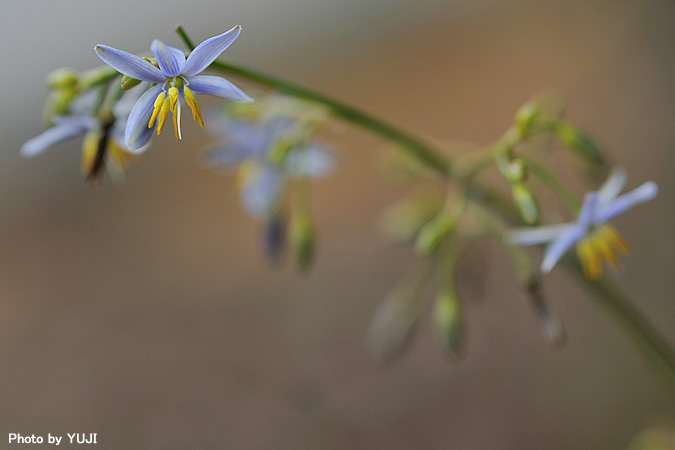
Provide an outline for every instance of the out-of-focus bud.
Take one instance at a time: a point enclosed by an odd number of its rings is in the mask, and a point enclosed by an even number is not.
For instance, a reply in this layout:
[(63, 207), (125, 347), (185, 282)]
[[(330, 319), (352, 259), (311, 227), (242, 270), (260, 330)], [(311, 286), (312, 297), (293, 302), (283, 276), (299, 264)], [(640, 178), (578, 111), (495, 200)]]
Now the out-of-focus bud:
[(519, 158), (514, 158), (505, 166), (504, 175), (511, 183), (522, 183), (527, 180), (528, 171), (528, 167), (525, 161)]
[(526, 223), (530, 225), (534, 224), (538, 220), (539, 214), (539, 209), (535, 198), (531, 191), (523, 183), (514, 183), (512, 187), (512, 193), (514, 201), (521, 216)]
[(515, 117), (515, 122), (520, 138), (525, 139), (531, 135), (540, 113), (539, 109), (535, 102), (531, 101), (521, 106), (517, 111)]
[(280, 212), (271, 216), (264, 225), (263, 237), (266, 254), (270, 261), (275, 262), (279, 260), (280, 256), (284, 253), (286, 233), (286, 219), (283, 213)]
[(526, 290), (530, 298), (532, 306), (537, 317), (539, 319), (542, 331), (549, 344), (554, 348), (561, 348), (564, 344), (566, 339), (566, 335), (563, 323), (556, 311), (552, 308), (544, 296), (542, 286), (538, 277), (533, 277), (526, 286)]
[(308, 269), (313, 259), (315, 247), (314, 242), (314, 232), (310, 217), (305, 214), (297, 214), (293, 216), (291, 227), (291, 237), (293, 245), (296, 265), (302, 271)]
[(567, 146), (578, 153), (593, 164), (602, 164), (603, 160), (602, 151), (589, 136), (578, 129), (565, 123), (557, 122), (554, 128), (560, 140)]
[(136, 79), (132, 78), (127, 75), (123, 75), (121, 82), (121, 87), (123, 90), (127, 90), (132, 88), (136, 86), (141, 83), (141, 80)]
[(399, 201), (388, 207), (380, 217), (378, 224), (379, 230), (388, 238), (397, 241), (410, 241), (415, 237), (424, 224), (430, 221), (438, 212), (442, 204), (443, 198), (430, 193), (429, 195), (420, 195), (416, 197), (408, 198)]
[(81, 91), (85, 91), (94, 87), (102, 84), (112, 79), (120, 74), (116, 70), (107, 65), (103, 65), (83, 72), (80, 77), (79, 87)]
[(47, 86), (51, 89), (58, 89), (71, 88), (75, 86), (79, 81), (79, 77), (77, 73), (73, 69), (67, 68), (60, 68), (49, 72), (46, 78), (46, 82)]
[(88, 175), (91, 173), (95, 163), (99, 149), (100, 141), (102, 137), (100, 131), (91, 131), (86, 134), (83, 140), (82, 145), (81, 170), (83, 175)]
[(420, 319), (426, 308), (428, 298), (425, 284), (428, 282), (432, 267), (429, 261), (425, 261), (425, 264), (415, 267), (385, 299), (383, 303), (379, 306), (370, 324), (367, 335), (367, 346), (370, 352), (374, 357), (383, 362), (388, 362), (401, 355), (411, 341)]
[(465, 355), (465, 324), (461, 302), (455, 290), (451, 287), (447, 287), (439, 292), (436, 299), (434, 310), (434, 320), (436, 325), (436, 329), (442, 345), (443, 349), (447, 356), (453, 359), (462, 359)]
[(72, 101), (77, 96), (77, 90), (65, 88), (63, 89), (58, 89), (51, 92), (49, 94), (43, 108), (42, 118), (45, 125), (51, 125), (54, 117), (59, 116), (67, 115)]
[(444, 238), (450, 235), (457, 225), (456, 217), (452, 215), (446, 210), (441, 210), (438, 214), (421, 228), (416, 241), (416, 247), (419, 252), (424, 255), (429, 255), (435, 252)]
[(278, 139), (273, 143), (271, 148), (268, 153), (268, 157), (272, 163), (279, 166), (283, 164), (286, 158), (292, 150), (298, 143), (295, 139), (291, 139), (283, 137)]

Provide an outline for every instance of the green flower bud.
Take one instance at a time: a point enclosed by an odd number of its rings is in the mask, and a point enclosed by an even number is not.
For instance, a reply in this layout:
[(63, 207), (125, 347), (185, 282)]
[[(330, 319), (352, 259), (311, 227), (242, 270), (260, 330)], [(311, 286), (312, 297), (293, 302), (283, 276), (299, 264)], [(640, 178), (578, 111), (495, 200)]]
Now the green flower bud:
[(103, 65), (86, 71), (81, 74), (79, 86), (80, 86), (81, 91), (85, 91), (99, 85), (105, 83), (119, 75), (117, 71), (109, 66)]
[(457, 222), (456, 218), (443, 210), (421, 228), (416, 241), (416, 247), (419, 252), (424, 255), (429, 255), (435, 252), (442, 241), (446, 237), (455, 229)]
[(446, 355), (454, 359), (463, 359), (465, 352), (465, 324), (462, 305), (460, 300), (454, 289), (443, 289), (437, 296), (434, 309), (434, 320), (437, 332)]
[(415, 238), (415, 237), (423, 226), (435, 217), (442, 205), (443, 198), (438, 196), (425, 193), (425, 195), (419, 195), (415, 197), (401, 200), (388, 207), (381, 216), (378, 225), (379, 230), (388, 238), (397, 241), (409, 241)]
[(126, 75), (123, 75), (121, 82), (121, 87), (123, 90), (127, 90), (132, 88), (136, 86), (141, 83), (141, 80), (138, 80), (130, 77)]
[(520, 138), (525, 139), (529, 137), (538, 119), (540, 111), (537, 105), (533, 101), (523, 104), (517, 111), (515, 117), (515, 122)]
[(61, 89), (68, 88), (72, 89), (76, 85), (79, 80), (78, 74), (73, 69), (67, 68), (62, 68), (51, 71), (46, 78), (46, 82), (47, 86), (51, 89)]
[(521, 216), (526, 223), (530, 225), (534, 224), (538, 220), (539, 214), (539, 209), (535, 198), (531, 191), (522, 183), (514, 183), (512, 189), (513, 198)]
[(504, 175), (510, 183), (522, 183), (527, 180), (528, 171), (528, 167), (525, 161), (519, 158), (515, 158), (507, 164), (504, 171)]
[(293, 216), (291, 228), (291, 238), (293, 245), (296, 266), (302, 271), (308, 269), (313, 259), (315, 247), (314, 242), (314, 236), (313, 227), (309, 216), (303, 214)]
[(71, 102), (77, 94), (76, 90), (68, 89), (57, 89), (57, 90), (50, 92), (44, 105), (42, 116), (45, 125), (51, 125), (52, 121), (55, 116), (62, 116), (68, 114), (69, 108)]
[(271, 148), (268, 152), (268, 157), (272, 163), (278, 166), (281, 166), (294, 147), (298, 145), (298, 141), (294, 139), (284, 138), (279, 138), (273, 143)]
[(601, 164), (603, 161), (602, 151), (588, 135), (577, 129), (565, 123), (559, 123), (555, 126), (555, 130), (560, 140), (567, 146), (578, 153), (593, 164)]

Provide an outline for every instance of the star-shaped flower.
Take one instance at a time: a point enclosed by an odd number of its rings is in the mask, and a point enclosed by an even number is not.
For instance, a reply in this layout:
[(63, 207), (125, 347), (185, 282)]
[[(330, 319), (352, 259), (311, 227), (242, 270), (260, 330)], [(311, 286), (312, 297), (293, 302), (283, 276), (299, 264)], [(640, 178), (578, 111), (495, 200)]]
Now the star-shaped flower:
[(240, 33), (241, 27), (237, 25), (225, 33), (208, 39), (199, 44), (186, 58), (182, 51), (155, 39), (149, 47), (157, 61), (158, 67), (145, 59), (130, 53), (104, 45), (97, 45), (94, 50), (101, 60), (119, 72), (132, 78), (156, 84), (142, 95), (132, 110), (126, 126), (125, 137), (126, 145), (133, 150), (144, 146), (151, 136), (144, 131), (156, 127), (157, 135), (161, 133), (170, 111), (172, 115), (176, 138), (181, 140), (181, 100), (185, 101), (191, 109), (194, 120), (199, 122), (200, 126), (204, 126), (200, 108), (193, 93), (202, 93), (240, 102), (248, 102), (253, 100), (232, 83), (222, 77), (199, 75), (226, 49), (233, 43)]
[(541, 268), (542, 273), (548, 273), (574, 244), (586, 276), (591, 279), (599, 279), (602, 274), (602, 260), (607, 261), (613, 268), (618, 266), (617, 251), (626, 254), (630, 250), (615, 228), (606, 223), (631, 208), (654, 198), (658, 193), (658, 187), (654, 181), (648, 181), (628, 193), (619, 195), (625, 184), (627, 176), (625, 170), (616, 167), (600, 189), (586, 194), (576, 222), (525, 229), (513, 230), (507, 233), (506, 238), (509, 242), (518, 245), (548, 244), (545, 250)]
[(280, 117), (256, 120), (232, 119), (221, 117), (212, 129), (223, 135), (224, 140), (216, 145), (207, 152), (206, 161), (212, 167), (239, 165), (237, 177), (242, 203), (247, 212), (258, 217), (269, 218), (278, 212), (288, 177), (318, 177), (327, 175), (333, 170), (335, 162), (333, 155), (313, 142), (302, 142), (290, 149), (282, 162), (275, 161), (272, 155), (276, 142), (291, 135), (298, 120), (286, 117)]

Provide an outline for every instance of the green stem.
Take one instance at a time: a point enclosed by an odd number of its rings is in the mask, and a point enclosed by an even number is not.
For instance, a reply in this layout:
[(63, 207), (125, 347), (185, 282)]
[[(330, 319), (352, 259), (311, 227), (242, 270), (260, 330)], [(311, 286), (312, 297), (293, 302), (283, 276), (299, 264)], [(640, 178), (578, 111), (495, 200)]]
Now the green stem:
[(567, 187), (545, 167), (532, 159), (524, 156), (520, 156), (527, 164), (530, 171), (553, 190), (568, 206), (576, 215), (581, 210), (581, 204)]
[[(301, 86), (259, 71), (216, 60), (210, 67), (237, 75), (296, 97), (312, 101), (323, 105), (330, 109), (334, 115), (376, 133), (401, 145), (415, 157), (432, 169), (447, 177), (454, 175), (451, 171), (451, 165), (431, 144), (377, 118), (339, 101)], [(584, 277), (577, 264), (564, 266), (578, 277), (582, 286), (610, 311), (619, 324), (633, 340), (641, 351), (652, 361), (655, 368), (675, 387), (675, 351), (665, 337), (632, 305), (628, 299), (608, 282), (591, 282)], [(512, 211), (503, 208), (504, 204), (494, 192), (469, 179), (466, 188), (471, 198), (482, 203), (487, 203), (506, 211), (506, 215), (510, 216)], [(195, 45), (180, 25), (175, 29), (189, 49), (193, 50)], [(551, 187), (558, 185), (554, 182)]]
[[(435, 151), (431, 149), (432, 145), (419, 138), (402, 131), (396, 126), (387, 123), (365, 112), (322, 94), (285, 80), (269, 75), (265, 73), (230, 63), (217, 60), (212, 63), (211, 67), (241, 76), (247, 79), (272, 88), (293, 96), (319, 103), (329, 108), (334, 115), (348, 121), (359, 125), (393, 141), (401, 145), (415, 157), (430, 167), (443, 175), (448, 175), (450, 171), (450, 165), (446, 158), (442, 157)], [(195, 46), (181, 26), (179, 25), (176, 30), (188, 48), (192, 51)]]

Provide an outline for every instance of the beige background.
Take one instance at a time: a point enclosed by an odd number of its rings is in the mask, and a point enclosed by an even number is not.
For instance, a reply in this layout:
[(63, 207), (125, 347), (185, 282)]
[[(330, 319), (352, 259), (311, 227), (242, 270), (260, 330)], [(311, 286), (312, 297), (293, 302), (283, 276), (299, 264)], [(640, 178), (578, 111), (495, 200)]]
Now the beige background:
[[(59, 65), (83, 69), (99, 63), (91, 48), (98, 42), (141, 53), (155, 36), (178, 46), (172, 25), (181, 21), (197, 41), (241, 23), (245, 31), (225, 56), (318, 89), (413, 129), (440, 138), (461, 138), (487, 144), (501, 135), (519, 104), (543, 90), (563, 98), (570, 119), (592, 133), (630, 172), (630, 187), (652, 178), (662, 187), (658, 200), (616, 221), (635, 252), (616, 279), (669, 338), (675, 343), (673, 288), (673, 149), (675, 142), (675, 5), (669, 1), (343, 1), (109, 2), (5, 0), (0, 25), (4, 59), (0, 95), (0, 359), (0, 443), (11, 432), (44, 434), (97, 433), (101, 448), (303, 448), (622, 449), (643, 428), (675, 416), (673, 391), (653, 374), (612, 320), (558, 270), (548, 278), (547, 290), (566, 321), (570, 342), (561, 352), (549, 350), (501, 252), (488, 247), (486, 295), (483, 301), (470, 301), (470, 351), (466, 361), (453, 365), (444, 359), (426, 323), (408, 355), (389, 367), (378, 367), (365, 351), (364, 334), (374, 309), (404, 271), (413, 255), (378, 238), (375, 226), (380, 209), (406, 191), (384, 180), (376, 168), (381, 140), (347, 125), (330, 144), (340, 152), (340, 170), (313, 189), (315, 219), (320, 231), (320, 256), (310, 276), (298, 276), (290, 269), (269, 268), (258, 249), (259, 225), (242, 214), (231, 178), (202, 169), (195, 157), (210, 137), (187, 123), (181, 145), (165, 134), (131, 170), (125, 183), (88, 188), (79, 175), (79, 142), (61, 145), (36, 159), (23, 161), (18, 155), (20, 144), (41, 131), (40, 114), (45, 95), (44, 74)], [(574, 163), (562, 156), (561, 171), (572, 182)], [(576, 182), (576, 193), (593, 186)]]

